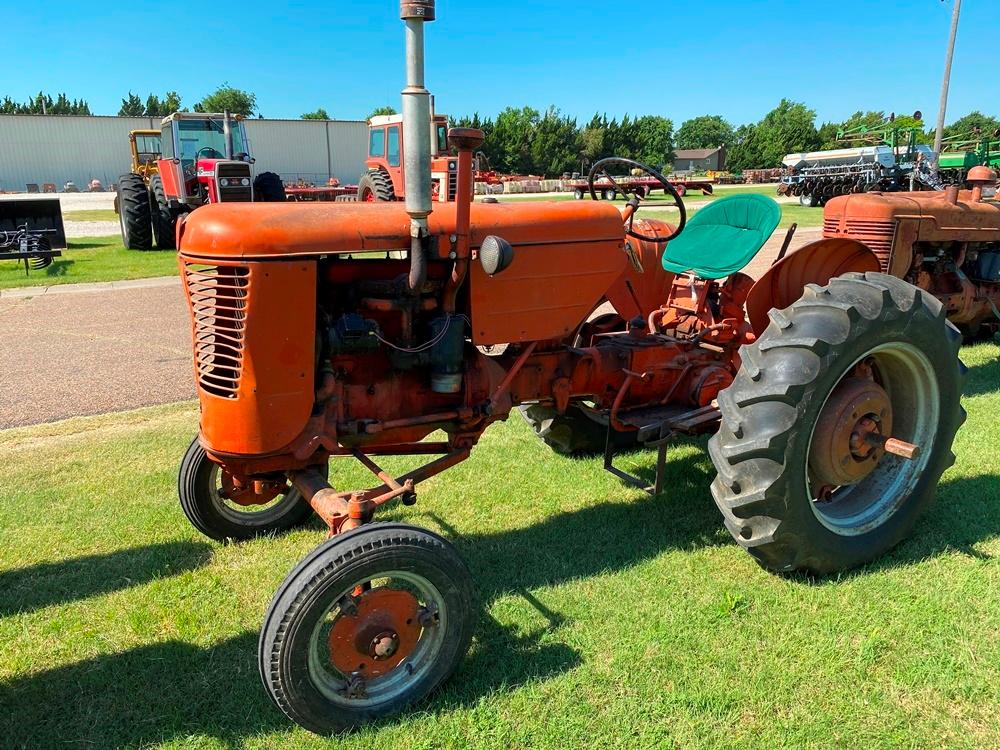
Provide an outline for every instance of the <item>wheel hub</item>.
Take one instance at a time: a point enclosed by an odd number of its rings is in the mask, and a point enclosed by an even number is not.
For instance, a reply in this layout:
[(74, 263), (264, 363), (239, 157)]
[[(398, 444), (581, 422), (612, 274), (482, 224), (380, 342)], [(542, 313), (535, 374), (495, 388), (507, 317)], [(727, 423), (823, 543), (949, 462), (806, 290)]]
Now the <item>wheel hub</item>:
[(821, 413), (814, 433), (809, 459), (810, 474), (814, 482), (822, 486), (842, 486), (856, 483), (863, 479), (875, 469), (885, 452), (883, 446), (886, 438), (892, 434), (892, 406), (887, 392), (874, 380), (863, 377), (851, 376), (840, 382), (831, 394)]
[(344, 675), (359, 674), (368, 679), (384, 675), (396, 668), (413, 652), (421, 633), (420, 606), (416, 597), (408, 591), (381, 587), (368, 590), (353, 598), (353, 604), (341, 607), (341, 613), (330, 630), (329, 639), (330, 661)]

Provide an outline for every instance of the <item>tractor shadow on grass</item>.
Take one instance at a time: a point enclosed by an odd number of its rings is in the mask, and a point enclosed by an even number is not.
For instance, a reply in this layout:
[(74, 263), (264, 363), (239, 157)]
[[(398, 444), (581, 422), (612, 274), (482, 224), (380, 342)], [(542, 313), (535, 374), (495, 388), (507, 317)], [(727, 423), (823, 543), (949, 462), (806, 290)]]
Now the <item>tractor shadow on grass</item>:
[[(713, 476), (703, 451), (672, 460), (668, 466), (667, 491), (659, 496), (636, 496), (636, 492), (622, 485), (621, 497), (553, 516), (538, 524), (492, 534), (462, 534), (436, 513), (415, 512), (407, 521), (421, 524), (420, 516), (431, 521), (454, 543), (471, 570), (483, 610), (499, 598), (512, 595), (524, 599), (544, 620), (526, 633), (501, 624), (486, 613), (481, 618), (473, 651), (428, 710), (434, 712), (475, 705), (484, 696), (529, 681), (551, 678), (580, 666), (582, 658), (576, 650), (550, 635), (566, 622), (564, 616), (544, 605), (530, 590), (627, 569), (670, 550), (712, 547), (732, 543), (707, 489)], [(619, 461), (645, 480), (652, 481), (655, 470), (655, 452), (632, 452)]]
[(184, 541), (175, 541), (132, 548), (109, 553), (72, 558), (56, 562), (47, 562), (23, 568), (0, 572), (0, 618), (142, 585), (154, 579), (173, 575), (200, 567), (210, 560), (213, 548), (207, 543)]
[[(708, 487), (715, 476), (702, 445), (699, 449), (668, 460), (665, 490), (660, 496), (639, 495), (622, 483), (619, 498), (550, 516), (539, 524), (492, 534), (464, 535), (449, 526), (446, 519), (428, 513), (447, 533), (469, 565), (485, 603), (512, 592), (516, 593), (632, 567), (669, 550), (713, 547), (733, 543), (713, 502)], [(619, 457), (616, 462), (646, 481), (654, 481), (656, 452), (646, 451)]]
[(964, 390), (964, 396), (969, 397), (1000, 392), (1000, 357), (990, 361), (975, 365), (969, 368)]
[(938, 489), (935, 501), (919, 521), (910, 537), (886, 556), (864, 568), (860, 572), (912, 564), (950, 552), (956, 551), (976, 559), (990, 559), (994, 557), (976, 549), (977, 544), (1000, 534), (1000, 475), (984, 474), (978, 476), (944, 479)]
[(205, 648), (178, 641), (166, 641), (118, 653), (104, 655), (39, 673), (0, 685), (0, 714), (11, 718), (5, 724), (3, 747), (54, 747), (64, 743), (99, 748), (143, 747), (162, 741), (193, 735), (210, 735), (235, 746), (244, 737), (291, 726), (271, 704), (261, 687), (257, 664), (257, 633), (247, 632)]

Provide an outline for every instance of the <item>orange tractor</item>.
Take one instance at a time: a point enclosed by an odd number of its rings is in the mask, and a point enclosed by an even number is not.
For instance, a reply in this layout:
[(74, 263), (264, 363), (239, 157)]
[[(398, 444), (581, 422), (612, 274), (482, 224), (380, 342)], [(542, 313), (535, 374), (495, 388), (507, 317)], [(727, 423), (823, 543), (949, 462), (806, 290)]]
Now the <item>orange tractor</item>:
[[(366, 161), (366, 172), (361, 178), (358, 185), (358, 200), (363, 202), (394, 201), (406, 199), (406, 176), (405, 143), (412, 143), (413, 139), (404, 137), (404, 126), (403, 115), (374, 116), (369, 122), (369, 155)], [(454, 201), (457, 187), (457, 159), (449, 152), (447, 135), (448, 127), (448, 116), (430, 113), (430, 164), (432, 200), (436, 202)]]
[(941, 301), (951, 321), (969, 338), (1000, 331), (1000, 204), (996, 201), (997, 177), (987, 166), (975, 166), (969, 170), (966, 180), (972, 190), (961, 190), (953, 184), (941, 192), (895, 193), (870, 193), (836, 197), (827, 203), (824, 210), (824, 237), (847, 238), (862, 242), (878, 257), (881, 270), (929, 292)]
[[(733, 538), (769, 570), (827, 574), (871, 561), (905, 538), (932, 499), (962, 421), (960, 336), (933, 295), (880, 271), (879, 256), (852, 238), (827, 239), (784, 258), (756, 283), (741, 271), (777, 226), (780, 212), (772, 199), (754, 195), (719, 200), (687, 221), (683, 202), (667, 179), (652, 168), (624, 159), (601, 160), (589, 174), (593, 201), (508, 204), (471, 201), (474, 155), (484, 136), (478, 130), (452, 129), (447, 138), (456, 152), (457, 201), (432, 202), (429, 95), (423, 85), (423, 25), (434, 18), (434, 0), (403, 0), (400, 11), (407, 28), (407, 88), (403, 91), (405, 143), (405, 203), (210, 205), (181, 219), (179, 264), (192, 316), (195, 372), (201, 408), (200, 431), (182, 460), (178, 482), (181, 506), (193, 524), (210, 538), (239, 540), (290, 529), (317, 513), (331, 534), (287, 576), (269, 606), (261, 632), (258, 663), (266, 691), (288, 718), (315, 732), (331, 733), (401, 711), (439, 686), (462, 662), (477, 619), (471, 574), (450, 542), (433, 532), (399, 522), (373, 523), (377, 511), (393, 502), (415, 503), (420, 483), (467, 459), (488, 426), (518, 410), (548, 444), (561, 452), (603, 454), (606, 467), (627, 482), (659, 493), (672, 439), (705, 434), (717, 474), (710, 491)], [(676, 223), (641, 218), (642, 196), (633, 193), (621, 209), (593, 194), (614, 165), (642, 170), (675, 199)], [(657, 450), (657, 479), (651, 486), (614, 465), (618, 451), (646, 446)], [(373, 475), (371, 486), (352, 489), (338, 483), (338, 467), (353, 460)], [(416, 468), (398, 476), (379, 465), (383, 456), (410, 457)]]

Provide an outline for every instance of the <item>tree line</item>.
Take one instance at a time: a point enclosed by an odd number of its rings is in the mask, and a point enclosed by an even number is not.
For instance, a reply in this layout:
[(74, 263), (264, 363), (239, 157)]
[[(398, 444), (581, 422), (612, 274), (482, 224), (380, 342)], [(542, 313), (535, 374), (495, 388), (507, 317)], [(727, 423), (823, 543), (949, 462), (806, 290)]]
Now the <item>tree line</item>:
[[(857, 112), (842, 122), (827, 122), (817, 127), (815, 111), (803, 103), (783, 99), (758, 122), (734, 126), (719, 115), (706, 115), (685, 120), (675, 132), (669, 119), (651, 115), (609, 120), (606, 115), (598, 114), (583, 126), (552, 107), (543, 114), (531, 108), (507, 108), (494, 119), (474, 116), (455, 118), (455, 126), (481, 128), (487, 136), (483, 150), (494, 169), (504, 172), (553, 176), (566, 172), (583, 171), (596, 160), (608, 156), (624, 156), (660, 168), (668, 168), (677, 149), (700, 149), (727, 146), (727, 169), (736, 172), (748, 169), (780, 166), (782, 158), (789, 153), (846, 147), (863, 141), (860, 134), (852, 140), (839, 140), (839, 132), (863, 127), (876, 134), (888, 118), (884, 112)], [(1000, 127), (1000, 120), (976, 111), (959, 118), (944, 129), (945, 138), (963, 136), (978, 131), (989, 135)], [(902, 129), (914, 127), (918, 143), (933, 143), (934, 132), (912, 116), (897, 116), (891, 126)]]
[(85, 99), (69, 99), (65, 93), (60, 93), (55, 98), (40, 91), (36, 96), (31, 97), (24, 102), (18, 102), (6, 95), (0, 103), (0, 114), (42, 114), (65, 115), (92, 115), (89, 105)]

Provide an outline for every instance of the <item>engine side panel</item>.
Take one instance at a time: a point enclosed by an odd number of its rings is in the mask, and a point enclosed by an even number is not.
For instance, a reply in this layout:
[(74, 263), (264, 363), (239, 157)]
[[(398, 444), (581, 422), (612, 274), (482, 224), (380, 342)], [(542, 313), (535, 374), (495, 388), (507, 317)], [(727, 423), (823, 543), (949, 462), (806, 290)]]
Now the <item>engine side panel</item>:
[(514, 261), (506, 270), (492, 277), (487, 275), (478, 263), (472, 263), (469, 276), (473, 343), (482, 345), (539, 340), (562, 339), (572, 334), (618, 278), (625, 272), (628, 262), (622, 241), (603, 240), (589, 243), (549, 243), (514, 245)]

